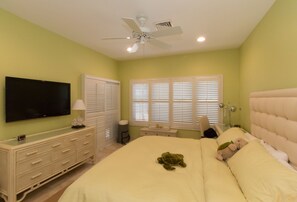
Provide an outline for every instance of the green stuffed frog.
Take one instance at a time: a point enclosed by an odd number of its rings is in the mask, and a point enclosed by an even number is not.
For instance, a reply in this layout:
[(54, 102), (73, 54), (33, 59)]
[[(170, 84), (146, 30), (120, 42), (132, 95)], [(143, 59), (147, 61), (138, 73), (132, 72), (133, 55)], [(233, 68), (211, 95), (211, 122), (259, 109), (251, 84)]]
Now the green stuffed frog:
[(175, 166), (186, 167), (186, 164), (183, 159), (185, 157), (181, 154), (176, 154), (168, 152), (166, 152), (162, 154), (161, 157), (158, 157), (157, 160), (159, 164), (163, 164), (163, 167), (167, 170), (175, 170), (175, 167), (172, 166)]

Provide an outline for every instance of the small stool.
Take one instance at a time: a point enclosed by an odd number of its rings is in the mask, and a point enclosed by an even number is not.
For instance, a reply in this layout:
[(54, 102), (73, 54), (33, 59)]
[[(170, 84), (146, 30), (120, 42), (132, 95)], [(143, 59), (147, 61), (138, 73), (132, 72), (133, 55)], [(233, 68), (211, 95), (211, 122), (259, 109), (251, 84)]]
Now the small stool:
[(126, 120), (121, 120), (120, 122), (119, 120), (118, 129), (118, 135), (117, 142), (123, 144), (125, 144), (129, 142), (130, 141), (129, 128), (128, 121)]

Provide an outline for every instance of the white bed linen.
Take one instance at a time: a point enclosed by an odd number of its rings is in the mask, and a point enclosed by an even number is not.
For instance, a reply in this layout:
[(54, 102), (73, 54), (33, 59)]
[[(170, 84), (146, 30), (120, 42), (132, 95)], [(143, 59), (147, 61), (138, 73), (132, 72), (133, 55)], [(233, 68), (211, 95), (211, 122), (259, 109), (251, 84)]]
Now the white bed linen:
[[(71, 185), (64, 193), (58, 202), (149, 202), (195, 202), (234, 201), (241, 202), (245, 200), (236, 182), (226, 164), (215, 159), (216, 150), (218, 146), (215, 139), (208, 139), (198, 140), (169, 137), (148, 136), (137, 139), (117, 151), (106, 158), (96, 165)], [(175, 171), (168, 171), (155, 161), (162, 153), (167, 152), (184, 154), (184, 161), (188, 164), (186, 168), (177, 167)], [(206, 153), (204, 157), (200, 156), (204, 153)]]
[(217, 151), (218, 146), (217, 142), (213, 139), (203, 138), (205, 139), (201, 139), (202, 158), (203, 166), (203, 170), (205, 190), (205, 197), (207, 202), (247, 202), (239, 187), (236, 180), (230, 170), (225, 161), (220, 161), (215, 158)]
[[(200, 142), (197, 140), (166, 137), (147, 136), (139, 138), (120, 149), (106, 158), (96, 165), (71, 185), (60, 198), (59, 202), (135, 202), (144, 201), (199, 202), (204, 202), (203, 176), (200, 147)], [(184, 159), (187, 164), (186, 168), (178, 168), (174, 171), (168, 171), (164, 169), (162, 165), (158, 164), (156, 160), (162, 153), (168, 151), (174, 153), (179, 153), (184, 155)]]

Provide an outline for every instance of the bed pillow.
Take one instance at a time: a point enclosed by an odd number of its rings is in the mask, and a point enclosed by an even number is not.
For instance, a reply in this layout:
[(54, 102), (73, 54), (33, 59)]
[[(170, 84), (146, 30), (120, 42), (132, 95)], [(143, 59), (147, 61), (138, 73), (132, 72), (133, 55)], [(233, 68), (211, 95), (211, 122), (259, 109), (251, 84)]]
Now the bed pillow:
[(285, 152), (278, 150), (274, 148), (270, 145), (268, 144), (263, 140), (261, 140), (259, 139), (247, 132), (245, 132), (244, 135), (245, 135), (245, 139), (249, 142), (255, 140), (260, 141), (260, 142), (269, 153), (281, 163), (287, 167), (291, 169), (293, 169), (293, 167), (288, 163), (289, 161), (288, 156)]
[(285, 152), (278, 150), (277, 150), (270, 145), (265, 142), (263, 141), (265, 140), (261, 140), (260, 142), (269, 153), (278, 160), (281, 161), (289, 162), (287, 161), (289, 161), (288, 156)]
[(222, 133), (217, 139), (217, 141), (218, 145), (222, 145), (223, 143), (233, 141), (238, 138), (245, 138), (244, 131), (241, 129), (237, 127), (233, 127), (235, 128), (231, 128)]
[(245, 139), (249, 142), (255, 140), (260, 140), (258, 138), (254, 136), (247, 132), (245, 132), (244, 135), (245, 135)]
[(244, 194), (248, 201), (284, 201), (288, 202), (293, 201), (297, 201), (297, 173), (285, 167), (281, 164), (267, 152), (263, 146), (257, 141), (252, 141), (240, 150), (231, 158), (227, 162), (232, 172), (236, 178)]
[(270, 154), (277, 160), (282, 164), (288, 168), (293, 170), (296, 171), (289, 163), (289, 159), (287, 154), (285, 152), (278, 150), (275, 149), (270, 145), (264, 142), (264, 140), (261, 140), (260, 142), (268, 152)]

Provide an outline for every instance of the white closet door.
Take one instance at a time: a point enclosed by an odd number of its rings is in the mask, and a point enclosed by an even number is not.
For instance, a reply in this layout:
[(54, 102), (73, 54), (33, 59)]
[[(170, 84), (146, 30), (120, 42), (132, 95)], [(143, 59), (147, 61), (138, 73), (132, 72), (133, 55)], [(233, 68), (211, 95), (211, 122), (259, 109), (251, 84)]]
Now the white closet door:
[(96, 146), (97, 144), (96, 151), (97, 153), (104, 148), (105, 144), (105, 120), (104, 115), (99, 115), (94, 117), (90, 116), (87, 119), (86, 117), (85, 124), (88, 126), (95, 126), (96, 140)]
[(97, 153), (106, 146), (112, 143), (116, 142), (117, 134), (118, 122), (120, 118), (120, 93), (119, 82), (117, 81), (106, 80), (101, 78), (89, 76), (84, 75), (83, 80), (83, 92), (85, 103), (86, 103), (85, 120), (86, 125), (94, 126), (96, 127), (97, 141)]
[(106, 144), (110, 144), (116, 141), (117, 137), (119, 117), (119, 101), (118, 103), (119, 95), (119, 84), (108, 82), (105, 85), (105, 104), (106, 102), (105, 109), (105, 120), (106, 124), (105, 126), (106, 134), (105, 138)]
[(86, 113), (93, 113), (104, 112), (105, 110), (105, 82), (97, 80), (98, 79), (88, 78), (87, 77), (85, 84), (85, 97), (86, 109)]

